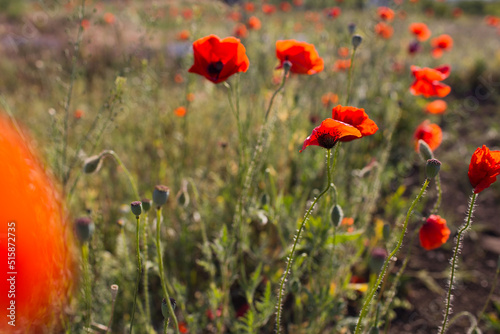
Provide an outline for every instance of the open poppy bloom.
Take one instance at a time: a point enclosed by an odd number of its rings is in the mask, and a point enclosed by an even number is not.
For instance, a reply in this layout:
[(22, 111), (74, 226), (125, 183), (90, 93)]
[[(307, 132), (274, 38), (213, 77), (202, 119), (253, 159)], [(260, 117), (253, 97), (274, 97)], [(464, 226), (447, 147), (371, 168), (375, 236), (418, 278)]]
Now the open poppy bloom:
[(4, 163), (0, 164), (0, 183), (4, 191), (0, 192), (0, 202), (2, 206), (0, 217), (4, 228), (0, 236), (0, 254), (1, 262), (0, 287), (1, 291), (0, 302), (3, 314), (0, 324), (0, 333), (34, 333), (57, 332), (61, 330), (57, 325), (61, 319), (63, 310), (68, 303), (71, 287), (75, 285), (73, 241), (70, 225), (66, 222), (59, 192), (49, 176), (9, 120), (0, 113), (0, 158)]
[(309, 75), (321, 72), (324, 68), (324, 64), (323, 59), (319, 57), (314, 45), (304, 42), (299, 42), (295, 40), (280, 40), (276, 42), (276, 53), (277, 57), (280, 61), (280, 65), (276, 69), (281, 69), (285, 61), (291, 62), (292, 66), (290, 70), (292, 73)]
[(411, 23), (409, 27), (410, 32), (415, 35), (415, 36), (418, 40), (422, 42), (427, 40), (431, 35), (431, 31), (427, 26), (426, 24), (422, 23)]
[(442, 140), (442, 131), (440, 127), (436, 124), (431, 123), (429, 120), (426, 120), (420, 124), (417, 128), (414, 134), (415, 147), (415, 151), (419, 153), (419, 147), (418, 140), (422, 139), (423, 141), (427, 143), (431, 150), (434, 151), (441, 144)]
[(383, 20), (386, 21), (391, 21), (394, 19), (394, 15), (395, 15), (393, 10), (387, 7), (382, 6), (377, 9), (378, 16)]
[(450, 231), (446, 224), (446, 220), (442, 218), (438, 215), (430, 215), (427, 219), (425, 223), (421, 227), (419, 233), (419, 237), (421, 246), (427, 250), (435, 249), (441, 247), (448, 240), (450, 235)]
[(392, 37), (394, 31), (393, 27), (389, 25), (384, 22), (379, 22), (375, 27), (375, 33), (381, 37), (385, 39), (388, 39)]
[(362, 136), (359, 130), (352, 126), (342, 122), (328, 118), (322, 122), (320, 126), (317, 127), (313, 130), (311, 135), (307, 137), (300, 152), (302, 152), (307, 146), (313, 145), (320, 146), (324, 148), (330, 149), (335, 146), (336, 143), (343, 138), (348, 137), (361, 138)]
[[(378, 127), (373, 120), (371, 120), (362, 108), (357, 108), (355, 107), (338, 105), (332, 109), (332, 119), (345, 123), (354, 127), (360, 131), (362, 137), (373, 135), (378, 129)], [(360, 137), (352, 136), (346, 136), (339, 140), (345, 142), (351, 141)]]
[(411, 70), (415, 80), (410, 88), (410, 92), (414, 95), (422, 95), (427, 98), (433, 96), (444, 97), (450, 93), (451, 89), (450, 87), (440, 82), (448, 77), (450, 72), (450, 66), (446, 65), (443, 65), (434, 69), (430, 68), (422, 68), (415, 66), (411, 66)]
[(228, 37), (221, 40), (217, 35), (209, 35), (198, 40), (193, 43), (194, 59), (194, 63), (189, 70), (189, 72), (201, 75), (216, 84), (225, 81), (232, 75), (239, 72), (246, 72), (249, 66), (249, 61), (246, 55), (245, 47), (241, 44), (240, 40), (234, 37)]
[(433, 47), (432, 54), (434, 58), (440, 58), (442, 55), (443, 51), (450, 51), (453, 46), (453, 40), (450, 35), (444, 34), (430, 40), (432, 41), (431, 42), (431, 46)]
[(249, 29), (254, 30), (260, 30), (261, 28), (261, 21), (256, 17), (255, 16), (251, 16), (248, 20), (247, 25)]
[(447, 103), (443, 100), (438, 99), (427, 104), (425, 108), (425, 110), (427, 113), (436, 114), (442, 114), (446, 111), (447, 107)]
[(491, 151), (484, 144), (481, 148), (477, 148), (475, 152), (473, 153), (469, 167), (468, 174), (470, 183), (474, 189), (474, 193), (478, 193), (489, 187), (494, 181), (495, 183), (497, 177), (500, 173), (500, 151)]
[(241, 23), (238, 23), (235, 27), (233, 31), (234, 36), (238, 37), (239, 38), (246, 38), (248, 35), (248, 31), (245, 24)]

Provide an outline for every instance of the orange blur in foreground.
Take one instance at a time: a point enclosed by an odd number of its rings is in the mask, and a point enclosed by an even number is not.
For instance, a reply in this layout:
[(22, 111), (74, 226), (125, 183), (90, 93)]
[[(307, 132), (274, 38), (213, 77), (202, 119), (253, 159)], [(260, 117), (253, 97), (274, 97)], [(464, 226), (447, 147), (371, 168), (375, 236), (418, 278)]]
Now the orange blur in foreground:
[[(67, 303), (70, 290), (72, 286), (74, 262), (72, 248), (73, 238), (65, 221), (60, 198), (53, 183), (9, 120), (0, 113), (0, 182), (3, 190), (0, 194), (1, 209), (0, 214), (0, 250), (1, 272), (0, 276), (2, 321), (0, 321), (0, 333), (35, 333), (56, 332), (62, 309)], [(12, 320), (16, 326), (9, 325)], [(14, 311), (11, 305), (16, 306)]]

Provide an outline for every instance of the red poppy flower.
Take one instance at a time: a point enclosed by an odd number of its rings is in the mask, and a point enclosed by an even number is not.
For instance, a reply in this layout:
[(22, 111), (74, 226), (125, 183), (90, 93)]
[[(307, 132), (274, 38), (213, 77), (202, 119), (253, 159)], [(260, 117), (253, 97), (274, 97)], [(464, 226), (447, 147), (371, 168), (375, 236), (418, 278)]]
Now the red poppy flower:
[(446, 111), (447, 107), (447, 103), (443, 100), (438, 99), (427, 104), (425, 108), (425, 110), (427, 113), (436, 114), (442, 114)]
[(411, 23), (409, 27), (410, 32), (415, 35), (418, 40), (421, 41), (425, 41), (431, 36), (431, 32), (427, 25), (423, 23)]
[(81, 22), (81, 28), (82, 26), (83, 30), (88, 30), (86, 29), (90, 28), (91, 23), (90, 22), (88, 19), (83, 19)]
[(495, 27), (499, 25), (500, 25), (500, 17), (492, 16), (493, 15), (488, 15), (485, 17), (485, 21), (487, 25)]
[(199, 74), (203, 76), (214, 83), (219, 83), (225, 81), (232, 75), (239, 72), (246, 72), (249, 66), (249, 62), (245, 48), (238, 38), (230, 37), (222, 39), (214, 35), (209, 35), (198, 40), (193, 43), (194, 59), (194, 63), (188, 72)]
[(387, 7), (382, 6), (377, 9), (378, 16), (383, 20), (386, 21), (391, 21), (394, 19), (394, 15), (395, 15), (393, 10)]
[(252, 2), (246, 2), (244, 5), (245, 12), (246, 11), (250, 13), (255, 11), (255, 4)]
[(350, 137), (361, 138), (362, 136), (359, 130), (352, 126), (342, 122), (328, 118), (322, 122), (320, 126), (317, 127), (313, 130), (311, 135), (307, 137), (300, 152), (301, 152), (307, 147), (311, 145), (315, 145), (320, 146), (324, 148), (330, 149), (335, 146), (338, 141), (345, 137)]
[(451, 89), (450, 87), (440, 82), (448, 77), (450, 72), (450, 66), (446, 65), (443, 65), (434, 69), (428, 68), (422, 68), (415, 66), (411, 66), (411, 70), (415, 80), (410, 88), (410, 92), (414, 95), (423, 95), (427, 98), (433, 96), (444, 97), (450, 93)]
[(190, 37), (190, 32), (187, 30), (181, 30), (177, 35), (177, 40), (182, 41), (188, 40)]
[(260, 30), (261, 28), (261, 22), (257, 17), (253, 16), (251, 16), (248, 20), (247, 24), (249, 29), (254, 30)]
[(189, 330), (187, 326), (187, 323), (182, 321), (183, 322), (179, 322), (178, 327), (179, 325), (179, 332), (183, 334), (188, 333), (189, 333)]
[(432, 151), (434, 151), (441, 144), (442, 140), (442, 131), (440, 127), (436, 124), (430, 123), (430, 120), (426, 120), (420, 124), (417, 128), (414, 134), (415, 148), (415, 152), (419, 152), (418, 140), (421, 139), (427, 143)]
[(278, 69), (282, 68), (285, 61), (291, 62), (292, 66), (290, 70), (293, 73), (311, 75), (320, 72), (324, 69), (324, 64), (323, 59), (319, 57), (314, 45), (304, 42), (299, 42), (295, 40), (281, 40), (276, 42), (276, 53), (277, 57), (280, 61), (280, 65), (276, 68)]
[(346, 47), (340, 47), (338, 50), (338, 54), (340, 57), (345, 58), (349, 57), (350, 52), (348, 48)]
[(463, 15), (463, 10), (460, 8), (457, 7), (453, 9), (452, 13), (455, 18), (457, 18)]
[(303, 5), (303, 0), (293, 0), (293, 2), (294, 6), (298, 7)]
[(385, 39), (388, 39), (392, 37), (394, 31), (393, 27), (389, 25), (384, 22), (379, 22), (375, 27), (375, 33)]
[(489, 148), (484, 145), (480, 148), (479, 148), (473, 153), (469, 167), (468, 174), (470, 183), (474, 189), (474, 193), (478, 193), (489, 187), (494, 181), (495, 183), (497, 177), (500, 173), (500, 151), (490, 151)]
[(265, 14), (270, 15), (275, 13), (276, 11), (276, 6), (267, 4), (263, 4), (262, 7), (262, 12)]
[[(38, 160), (10, 122), (0, 114), (0, 160), (4, 162), (0, 166), (0, 183), (4, 191), (0, 192), (0, 202), (2, 206), (0, 213), (0, 220), (3, 225), (0, 235), (0, 257), (1, 261), (0, 286), (0, 304), (2, 311), (2, 321), (0, 321), (0, 333), (44, 333), (51, 327), (53, 332), (61, 331), (57, 326), (64, 308), (68, 301), (71, 287), (75, 285), (73, 250), (73, 240), (70, 226), (66, 223), (65, 215), (57, 188)], [(14, 320), (15, 328), (7, 323)], [(13, 310), (8, 309), (15, 302)]]
[(290, 12), (292, 8), (292, 6), (289, 2), (285, 2), (285, 1), (280, 3), (280, 7), (281, 11), (286, 12)]
[(236, 25), (233, 32), (234, 36), (238, 37), (239, 38), (246, 38), (248, 35), (248, 31), (245, 25), (241, 23), (240, 23)]
[(182, 16), (183, 16), (185, 20), (191, 20), (193, 16), (193, 10), (189, 8), (187, 8), (182, 11)]
[(321, 97), (322, 104), (326, 107), (328, 107), (332, 105), (333, 104), (338, 102), (338, 95), (331, 92), (328, 92)]
[(419, 233), (419, 237), (421, 246), (427, 250), (435, 249), (441, 247), (448, 239), (450, 235), (450, 231), (446, 224), (446, 220), (442, 218), (438, 215), (430, 215), (426, 221), (421, 227)]
[(325, 15), (329, 18), (333, 18), (331, 19), (338, 17), (341, 13), (341, 8), (337, 7), (333, 7), (331, 8), (325, 9)]
[[(332, 119), (345, 123), (354, 127), (359, 130), (363, 137), (372, 135), (378, 130), (378, 126), (368, 116), (362, 108), (357, 108), (355, 107), (338, 105), (332, 109)], [(347, 142), (358, 138), (359, 137), (348, 136), (343, 138), (339, 141)]]
[(349, 69), (351, 65), (351, 60), (349, 59), (339, 59), (335, 61), (333, 68), (334, 71), (345, 71)]
[(431, 46), (433, 47), (432, 54), (434, 58), (440, 58), (442, 55), (444, 51), (450, 51), (453, 46), (453, 40), (450, 35), (444, 34), (443, 34), (431, 40)]

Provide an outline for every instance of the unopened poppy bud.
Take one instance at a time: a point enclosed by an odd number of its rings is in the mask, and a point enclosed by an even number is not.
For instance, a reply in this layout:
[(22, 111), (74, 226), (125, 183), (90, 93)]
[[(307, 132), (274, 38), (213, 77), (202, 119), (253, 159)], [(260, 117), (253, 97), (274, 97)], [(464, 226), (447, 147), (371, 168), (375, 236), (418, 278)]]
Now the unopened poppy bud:
[(151, 206), (152, 201), (150, 199), (144, 198), (141, 200), (142, 204), (142, 208), (144, 211), (145, 212), (149, 211), (149, 210)]
[[(169, 317), (169, 312), (166, 300), (167, 299), (163, 298), (161, 306), (162, 316), (163, 314), (164, 319), (168, 319)], [(175, 312), (176, 305), (176, 302), (174, 298), (169, 298), (172, 308)]]
[(182, 191), (178, 194), (177, 199), (177, 203), (181, 206), (185, 207), (189, 204), (190, 200), (189, 193), (188, 195), (187, 191)]
[(351, 41), (354, 48), (355, 50), (360, 45), (362, 41), (362, 37), (359, 35), (355, 35), (353, 36)]
[(428, 144), (424, 141), (424, 140), (420, 139), (418, 141), (419, 152), (424, 160), (426, 161), (434, 158), (433, 152), (432, 151)]
[(93, 173), (99, 170), (102, 164), (102, 155), (95, 155), (88, 158), (84, 161), (84, 164), (83, 169), (84, 173), (89, 174)]
[(157, 205), (155, 206), (159, 207), (163, 205), (167, 202), (169, 195), (169, 189), (167, 186), (161, 185), (156, 185), (153, 194), (153, 202)]
[(354, 23), (350, 23), (348, 26), (348, 30), (350, 35), (354, 34), (354, 33), (356, 29), (356, 24)]
[(135, 201), (131, 203), (131, 210), (134, 215), (138, 217), (139, 216), (141, 215), (142, 211), (141, 204), (143, 204), (139, 201)]
[(260, 202), (262, 206), (267, 206), (265, 205), (269, 204), (269, 195), (265, 193), (261, 195)]
[(332, 207), (330, 216), (331, 220), (331, 223), (335, 226), (340, 226), (341, 223), (344, 215), (343, 212), (342, 208), (338, 205), (336, 205)]
[(386, 258), (388, 254), (386, 250), (382, 248), (374, 248), (371, 253), (370, 255), (369, 266), (372, 271), (373, 272), (378, 273), (382, 268)]
[(75, 220), (75, 229), (77, 237), (82, 243), (86, 242), (90, 240), (93, 234), (95, 227), (93, 221), (88, 217), (82, 217)]
[(426, 170), (426, 174), (427, 178), (431, 179), (437, 176), (440, 170), (441, 164), (441, 163), (439, 160), (435, 159), (429, 159), (428, 161), (427, 159)]
[(283, 68), (286, 74), (287, 73), (288, 73), (292, 67), (292, 63), (288, 60), (283, 62)]

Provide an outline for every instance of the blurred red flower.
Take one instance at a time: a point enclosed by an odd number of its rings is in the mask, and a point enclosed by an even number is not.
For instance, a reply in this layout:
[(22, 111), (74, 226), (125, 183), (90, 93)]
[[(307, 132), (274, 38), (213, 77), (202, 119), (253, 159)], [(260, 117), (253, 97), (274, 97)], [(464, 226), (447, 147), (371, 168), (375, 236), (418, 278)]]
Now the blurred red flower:
[(452, 13), (455, 18), (457, 18), (463, 15), (463, 10), (461, 8), (457, 7), (453, 9)]
[(346, 47), (340, 47), (338, 50), (338, 54), (340, 57), (345, 58), (349, 57), (350, 52), (348, 48)]
[(241, 23), (238, 23), (235, 27), (233, 33), (233, 35), (239, 38), (246, 38), (248, 35), (248, 31), (245, 25)]
[(443, 55), (443, 51), (450, 51), (453, 46), (453, 40), (450, 35), (444, 34), (430, 40), (432, 41), (431, 42), (431, 46), (433, 47), (432, 54), (434, 58), (439, 58)]
[(247, 24), (249, 29), (254, 30), (260, 30), (261, 28), (261, 22), (257, 17), (253, 16), (251, 16), (248, 20)]
[(288, 2), (284, 1), (280, 3), (280, 7), (281, 11), (286, 12), (290, 12), (292, 9), (292, 5)]
[(486, 24), (491, 26), (495, 27), (499, 25), (500, 25), (500, 17), (493, 16), (491, 15), (487, 15), (485, 18), (485, 20)]
[(190, 37), (190, 32), (187, 30), (181, 30), (177, 35), (177, 40), (182, 41), (188, 40)]
[(189, 331), (188, 326), (187, 328), (187, 323), (185, 322), (179, 322), (178, 327), (179, 325), (179, 332), (183, 334), (188, 333)]
[(244, 5), (245, 12), (246, 11), (250, 13), (255, 11), (255, 6), (253, 2), (246, 2)]
[(303, 0), (293, 0), (293, 2), (294, 6), (298, 7), (303, 5)]
[(484, 144), (481, 148), (477, 148), (475, 152), (473, 153), (469, 167), (468, 174), (470, 183), (474, 189), (474, 193), (479, 193), (490, 186), (491, 184), (495, 182), (497, 177), (500, 173), (500, 151), (491, 151)]
[(311, 75), (320, 72), (324, 69), (324, 64), (323, 59), (319, 57), (314, 45), (304, 42), (299, 42), (295, 40), (280, 40), (276, 42), (276, 53), (277, 57), (280, 61), (280, 65), (276, 68), (278, 69), (282, 68), (285, 61), (291, 62), (292, 66), (290, 70), (293, 73)]
[(76, 109), (73, 114), (74, 118), (77, 119), (82, 119), (80, 118), (84, 117), (85, 113), (84, 111), (80, 109)]
[(103, 19), (106, 24), (110, 25), (114, 24), (116, 19), (114, 14), (108, 12), (104, 14)]
[(382, 6), (377, 9), (377, 13), (380, 18), (381, 19), (385, 21), (391, 21), (394, 19), (394, 15), (395, 15), (393, 10), (387, 7)]
[(87, 19), (83, 19), (81, 22), (81, 28), (82, 26), (83, 30), (87, 30), (90, 26), (91, 25), (89, 20)]
[[(362, 108), (358, 108), (349, 106), (344, 106), (338, 105), (332, 109), (332, 119), (343, 122), (356, 128), (361, 133), (362, 137), (373, 135), (378, 129), (378, 127), (373, 120), (371, 120)], [(339, 140), (345, 142), (351, 141), (359, 137), (347, 136)]]
[(434, 69), (430, 68), (422, 68), (412, 65), (411, 68), (412, 73), (415, 78), (415, 80), (410, 88), (410, 92), (414, 95), (422, 95), (427, 98), (433, 96), (444, 97), (450, 93), (451, 89), (450, 87), (440, 82), (448, 77), (450, 72), (450, 66), (446, 65), (443, 65)]
[(410, 32), (415, 35), (418, 40), (421, 41), (425, 41), (431, 36), (431, 32), (427, 25), (423, 23), (411, 23), (409, 27)]
[(379, 22), (375, 27), (375, 33), (385, 39), (388, 39), (392, 37), (394, 31), (393, 27), (389, 25), (384, 22)]
[(181, 106), (177, 108), (174, 111), (174, 113), (176, 116), (181, 118), (185, 116), (187, 111), (185, 107)]
[(241, 44), (240, 40), (234, 37), (229, 37), (222, 39), (215, 35), (209, 35), (198, 40), (193, 43), (194, 63), (188, 72), (199, 74), (203, 76), (214, 83), (219, 83), (225, 81), (232, 75), (239, 72), (246, 72), (249, 66), (249, 61), (246, 55), (245, 47)]
[(338, 95), (331, 92), (328, 92), (321, 97), (322, 104), (326, 107), (328, 108), (329, 107), (333, 104), (337, 103), (338, 101)]
[(236, 22), (239, 22), (241, 20), (242, 16), (240, 12), (236, 11), (232, 11), (228, 14), (228, 18)]
[(321, 125), (312, 130), (312, 134), (306, 138), (300, 151), (301, 152), (307, 147), (313, 145), (320, 146), (324, 148), (330, 149), (335, 146), (338, 141), (345, 137), (350, 137), (361, 138), (362, 136), (359, 130), (352, 126), (342, 122), (328, 118), (322, 122)]
[(419, 152), (418, 140), (422, 139), (422, 140), (428, 144), (430, 149), (433, 151), (438, 147), (439, 147), (442, 141), (442, 131), (439, 125), (432, 123), (428, 120), (423, 121), (417, 128), (413, 136), (415, 144), (415, 152)]
[(446, 109), (447, 109), (447, 105), (446, 101), (438, 99), (428, 103), (425, 108), (425, 110), (427, 113), (436, 114), (441, 114), (445, 113)]
[(450, 231), (446, 224), (446, 220), (442, 218), (438, 215), (430, 215), (427, 219), (425, 223), (421, 227), (419, 233), (419, 237), (421, 246), (427, 250), (432, 250), (441, 247), (448, 239), (450, 235)]
[(349, 59), (339, 59), (335, 61), (333, 68), (334, 71), (344, 71), (348, 70), (351, 64), (351, 60)]
[(187, 8), (182, 11), (182, 15), (185, 20), (191, 20), (193, 16), (193, 10), (189, 8)]
[(331, 8), (325, 9), (325, 15), (329, 18), (334, 18), (338, 17), (341, 13), (341, 8), (337, 7), (333, 7)]
[[(0, 328), (0, 333), (45, 333), (49, 327), (54, 334), (63, 330), (57, 326), (63, 316), (62, 313), (69, 301), (69, 297), (78, 280), (74, 272), (76, 262), (74, 258), (75, 252), (71, 228), (67, 221), (61, 198), (56, 185), (41, 163), (34, 155), (30, 147), (9, 120), (0, 112), (0, 161), (0, 183), (3, 190), (0, 194), (0, 220), (3, 225), (0, 235), (1, 272), (0, 277), (0, 302), (3, 312)], [(7, 309), (15, 302), (15, 311)], [(7, 323), (15, 319), (15, 328)], [(18, 272), (16, 276), (8, 272)], [(7, 280), (14, 276), (14, 280)]]
[(263, 4), (262, 7), (262, 12), (265, 14), (270, 15), (275, 13), (276, 11), (276, 6), (267, 4)]

